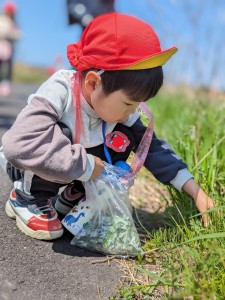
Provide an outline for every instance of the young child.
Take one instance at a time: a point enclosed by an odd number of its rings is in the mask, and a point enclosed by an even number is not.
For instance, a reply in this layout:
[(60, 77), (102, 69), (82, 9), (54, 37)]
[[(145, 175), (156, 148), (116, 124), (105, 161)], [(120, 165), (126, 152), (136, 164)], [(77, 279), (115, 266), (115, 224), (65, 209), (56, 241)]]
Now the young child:
[[(71, 64), (77, 71), (60, 70), (47, 80), (36, 92), (29, 97), (27, 106), (21, 111), (12, 127), (3, 137), (2, 141), (4, 154), (8, 162), (7, 167), (10, 177), (14, 183), (14, 188), (6, 205), (6, 212), (9, 217), (16, 218), (17, 225), (22, 232), (34, 238), (45, 240), (59, 238), (64, 232), (56, 211), (67, 214), (84, 193), (82, 182), (98, 177), (104, 169), (102, 160), (106, 161), (104, 148), (108, 147), (113, 164), (120, 160), (126, 161), (131, 151), (136, 151), (146, 128), (142, 123), (137, 109), (140, 102), (148, 100), (156, 95), (163, 83), (162, 65), (177, 51), (176, 46), (162, 51), (158, 37), (152, 28), (146, 23), (136, 18), (118, 13), (110, 13), (99, 17), (93, 20), (84, 31), (79, 42), (68, 46), (68, 58)], [(200, 188), (188, 171), (187, 166), (174, 152), (169, 145), (154, 135), (144, 166), (162, 183), (173, 186), (179, 190), (183, 190), (193, 197), (199, 211), (203, 212), (213, 206), (213, 202)], [(59, 188), (64, 185), (68, 185), (57, 200), (55, 210), (51, 204), (50, 198), (58, 194)], [(207, 219), (204, 215), (204, 222), (207, 223)]]

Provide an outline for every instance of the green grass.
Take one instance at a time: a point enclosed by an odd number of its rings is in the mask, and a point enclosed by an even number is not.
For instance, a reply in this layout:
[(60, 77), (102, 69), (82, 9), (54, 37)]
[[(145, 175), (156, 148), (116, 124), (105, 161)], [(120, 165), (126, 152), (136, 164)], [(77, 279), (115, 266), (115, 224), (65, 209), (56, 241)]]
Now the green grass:
[[(184, 95), (168, 96), (161, 94), (157, 98), (148, 102), (155, 118), (155, 129), (158, 136), (166, 140), (184, 160), (188, 165), (196, 180), (205, 191), (215, 200), (216, 208), (209, 212), (211, 219), (211, 224), (209, 228), (202, 227), (201, 217), (195, 207), (193, 200), (184, 193), (179, 193), (170, 187), (172, 205), (166, 208), (169, 218), (165, 226), (148, 233), (144, 249), (146, 253), (145, 258), (140, 258), (133, 262), (135, 268), (149, 278), (149, 284), (140, 284), (122, 288), (115, 299), (216, 299), (225, 299), (225, 220), (224, 216), (225, 200), (224, 194), (225, 190), (225, 157), (224, 153), (225, 147), (225, 102), (219, 101), (211, 101), (200, 95), (191, 101), (186, 99)], [(160, 273), (153, 273), (148, 270), (150, 265), (156, 263), (160, 264)]]
[(40, 68), (28, 65), (21, 63), (17, 62), (14, 64), (13, 81), (13, 82), (18, 83), (36, 84), (40, 84), (47, 80), (47, 79), (49, 76), (46, 68)]

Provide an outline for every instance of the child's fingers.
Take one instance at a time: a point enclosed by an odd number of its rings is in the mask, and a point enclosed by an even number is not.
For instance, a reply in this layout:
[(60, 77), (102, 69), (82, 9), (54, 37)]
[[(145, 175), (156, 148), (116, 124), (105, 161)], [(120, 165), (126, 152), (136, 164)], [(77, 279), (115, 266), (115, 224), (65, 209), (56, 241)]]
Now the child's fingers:
[(207, 214), (203, 214), (202, 216), (203, 226), (205, 227), (209, 227), (210, 223), (210, 218)]
[(100, 176), (102, 172), (104, 169), (104, 165), (102, 161), (99, 157), (94, 156), (95, 163), (93, 172), (90, 178), (90, 179), (94, 179), (99, 176)]

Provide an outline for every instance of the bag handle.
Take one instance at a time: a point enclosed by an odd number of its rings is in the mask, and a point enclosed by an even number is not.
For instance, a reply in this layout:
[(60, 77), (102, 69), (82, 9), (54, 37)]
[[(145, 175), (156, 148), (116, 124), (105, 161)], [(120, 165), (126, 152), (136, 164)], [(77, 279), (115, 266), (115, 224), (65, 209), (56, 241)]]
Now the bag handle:
[(148, 117), (150, 121), (148, 126), (142, 138), (135, 154), (132, 160), (130, 165), (131, 169), (130, 174), (131, 172), (132, 176), (136, 175), (139, 171), (143, 165), (147, 156), (149, 150), (153, 135), (154, 127), (154, 120), (153, 116), (145, 102), (141, 102), (139, 106), (139, 108), (145, 112)]

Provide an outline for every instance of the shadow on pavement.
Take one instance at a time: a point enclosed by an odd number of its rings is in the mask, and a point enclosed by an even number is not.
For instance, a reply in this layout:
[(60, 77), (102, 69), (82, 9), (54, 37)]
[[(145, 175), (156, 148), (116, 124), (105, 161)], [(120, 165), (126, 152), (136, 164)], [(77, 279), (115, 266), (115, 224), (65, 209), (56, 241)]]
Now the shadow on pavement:
[[(167, 226), (170, 219), (166, 211), (164, 212), (156, 212), (150, 213), (144, 210), (140, 209), (136, 209), (137, 218), (134, 212), (133, 216), (136, 227), (140, 236), (141, 241), (145, 240), (150, 238), (149, 234), (150, 235), (152, 231), (158, 228)], [(52, 241), (52, 247), (53, 251), (57, 253), (61, 253), (65, 255), (81, 257), (105, 257), (105, 255), (97, 252), (91, 251), (70, 245), (71, 240), (73, 239), (73, 235), (69, 231), (65, 229), (63, 236), (59, 239)], [(58, 216), (62, 219), (61, 215)]]
[(61, 253), (65, 255), (81, 257), (104, 257), (106, 256), (100, 253), (89, 251), (88, 250), (73, 246), (74, 245), (70, 245), (71, 240), (73, 239), (73, 235), (67, 230), (65, 229), (63, 236), (59, 239), (52, 241), (52, 250), (57, 253)]

